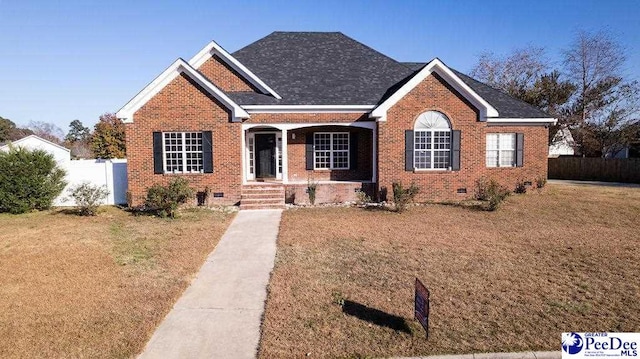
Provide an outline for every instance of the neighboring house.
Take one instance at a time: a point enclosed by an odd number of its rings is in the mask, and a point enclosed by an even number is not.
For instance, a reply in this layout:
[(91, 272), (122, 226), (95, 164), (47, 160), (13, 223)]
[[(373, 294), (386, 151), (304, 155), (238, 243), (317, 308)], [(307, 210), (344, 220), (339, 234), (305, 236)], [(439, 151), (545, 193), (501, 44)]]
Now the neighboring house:
[(129, 189), (133, 204), (142, 204), (147, 188), (156, 183), (165, 184), (177, 176), (184, 176), (197, 191), (212, 191), (214, 203), (240, 203), (243, 208), (259, 208), (269, 203), (281, 206), (284, 193), (290, 201), (308, 202), (307, 187), (309, 182), (318, 182), (317, 202), (352, 201), (360, 189), (381, 200), (391, 196), (392, 182), (415, 183), (421, 188), (417, 201), (459, 199), (472, 196), (476, 180), (482, 176), (495, 178), (512, 189), (518, 180), (532, 181), (547, 174), (548, 126), (556, 121), (545, 113), (448, 67), (437, 58), (427, 63), (401, 63), (340, 33), (275, 32), (231, 54), (212, 41), (189, 61), (178, 59), (122, 108), (117, 114), (126, 123)]
[(30, 150), (41, 150), (51, 154), (59, 167), (67, 171), (69, 167), (70, 159), (70, 150), (62, 146), (42, 138), (36, 135), (30, 135), (17, 140), (12, 141), (0, 146), (0, 151), (8, 151), (12, 147), (19, 147)]
[(101, 160), (97, 159), (83, 160), (71, 160), (70, 150), (64, 147), (44, 139), (35, 135), (30, 135), (21, 139), (0, 146), (0, 151), (8, 151), (12, 146), (19, 147), (30, 150), (42, 150), (52, 155), (58, 166), (66, 172), (66, 179), (67, 185), (60, 195), (53, 202), (53, 206), (72, 206), (76, 204), (73, 199), (69, 198), (68, 190), (72, 187), (84, 182), (88, 182), (94, 185), (101, 186), (105, 186), (109, 193), (103, 204), (126, 204), (127, 180), (127, 159)]
[(625, 159), (632, 158), (640, 158), (640, 142), (634, 142), (627, 146), (616, 152), (615, 155), (611, 156), (611, 158)]
[[(52, 155), (58, 167), (62, 169), (67, 173), (69, 173), (71, 165), (71, 161), (70, 150), (62, 146), (44, 139), (36, 135), (30, 135), (8, 143), (0, 147), (0, 151), (7, 151), (12, 147), (18, 147), (33, 151), (34, 150), (42, 150)], [(64, 193), (54, 200), (53, 204), (56, 206), (63, 205), (65, 201)]]
[(549, 157), (555, 158), (563, 155), (567, 155), (571, 156), (575, 154), (576, 143), (569, 129), (565, 127), (558, 130), (554, 136), (551, 143), (549, 147)]

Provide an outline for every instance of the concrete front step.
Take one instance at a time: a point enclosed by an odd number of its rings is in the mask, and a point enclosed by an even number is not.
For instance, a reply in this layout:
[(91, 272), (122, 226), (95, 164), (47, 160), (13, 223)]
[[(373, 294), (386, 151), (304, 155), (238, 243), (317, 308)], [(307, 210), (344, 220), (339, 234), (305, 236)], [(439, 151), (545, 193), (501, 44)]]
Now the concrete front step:
[(285, 191), (284, 190), (284, 189), (279, 190), (277, 189), (270, 189), (266, 190), (262, 189), (244, 190), (243, 188), (242, 193), (242, 195), (271, 195), (276, 196), (280, 195), (284, 196)]
[(240, 209), (280, 209), (285, 208), (285, 204), (284, 200), (285, 194), (284, 186), (277, 184), (261, 184), (259, 185), (246, 185), (242, 187), (241, 199), (240, 204)]
[(243, 199), (241, 200), (241, 204), (261, 204), (259, 203), (266, 204), (284, 204), (284, 198), (250, 198), (248, 199)]
[(274, 191), (264, 192), (258, 191), (260, 192), (242, 192), (241, 197), (241, 199), (249, 199), (270, 198), (284, 198), (284, 192), (278, 191)]

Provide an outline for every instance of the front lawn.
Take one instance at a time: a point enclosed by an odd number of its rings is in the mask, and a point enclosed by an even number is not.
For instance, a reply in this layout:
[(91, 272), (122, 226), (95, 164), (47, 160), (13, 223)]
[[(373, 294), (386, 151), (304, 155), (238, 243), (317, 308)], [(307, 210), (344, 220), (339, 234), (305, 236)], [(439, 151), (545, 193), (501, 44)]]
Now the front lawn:
[(210, 251), (214, 248), (233, 216), (205, 210), (187, 211), (181, 219), (173, 220), (142, 216), (136, 217), (110, 206), (95, 217), (80, 217), (60, 211), (34, 213), (23, 215), (0, 215), (0, 358), (70, 357), (75, 358), (131, 358), (141, 351), (157, 326), (189, 283)]
[[(444, 205), (429, 205), (411, 208), (403, 214), (354, 208), (325, 208), (288, 210), (283, 215), (279, 237), (276, 264), (271, 280), (259, 354), (261, 358), (400, 356), (459, 353), (537, 350), (560, 350), (561, 331), (640, 331), (640, 188), (548, 185), (543, 194), (535, 193), (510, 197), (497, 212), (485, 212)], [(414, 277), (419, 277), (431, 291), (431, 324), (429, 341), (420, 325), (413, 318)]]

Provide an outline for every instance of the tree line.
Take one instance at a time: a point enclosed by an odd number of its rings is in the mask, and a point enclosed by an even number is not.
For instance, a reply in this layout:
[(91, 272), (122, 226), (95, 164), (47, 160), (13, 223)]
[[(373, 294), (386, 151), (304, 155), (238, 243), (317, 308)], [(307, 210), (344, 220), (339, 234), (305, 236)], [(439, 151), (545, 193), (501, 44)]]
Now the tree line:
[(469, 74), (473, 77), (543, 110), (553, 117), (558, 119), (558, 123), (550, 128), (550, 142), (552, 142), (559, 129), (565, 128), (570, 131), (580, 154), (590, 157), (613, 156), (632, 143), (640, 142), (640, 87), (637, 81), (626, 77), (624, 73), (626, 62), (625, 49), (615, 37), (605, 31), (595, 32), (582, 31), (578, 33), (568, 47), (561, 51), (561, 62), (553, 65), (548, 59), (544, 48), (532, 46), (517, 49), (505, 56), (498, 56), (492, 53), (483, 53)]
[(0, 117), (0, 143), (16, 140), (34, 134), (51, 142), (61, 145), (70, 149), (73, 158), (101, 158), (105, 159), (116, 158), (122, 158), (126, 157), (125, 133), (124, 124), (112, 113), (106, 113), (100, 116), (98, 123), (94, 126), (93, 131), (89, 128), (84, 126), (80, 120), (73, 120), (69, 125), (69, 130), (66, 135), (59, 127), (51, 123), (36, 121), (31, 121), (24, 129), (8, 119)]

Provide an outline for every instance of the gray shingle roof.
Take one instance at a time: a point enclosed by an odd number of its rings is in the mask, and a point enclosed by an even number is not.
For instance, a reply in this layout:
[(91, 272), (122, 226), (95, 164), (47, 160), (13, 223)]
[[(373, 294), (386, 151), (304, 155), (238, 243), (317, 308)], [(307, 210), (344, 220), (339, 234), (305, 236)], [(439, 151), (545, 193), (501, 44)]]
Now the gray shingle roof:
[(254, 92), (225, 92), (232, 100), (238, 104), (243, 105), (272, 105), (283, 104), (284, 102), (275, 98), (270, 95), (267, 95)]
[[(231, 99), (241, 105), (374, 105), (386, 98), (420, 70), (427, 63), (413, 62), (399, 62), (339, 32), (275, 32), (231, 54), (278, 93), (283, 99), (278, 100), (270, 96), (249, 92), (227, 92)], [(534, 107), (452, 69), (465, 83), (499, 111), (500, 117), (519, 118), (537, 118), (550, 116)]]
[(505, 93), (499, 90), (489, 86), (466, 75), (458, 71), (451, 69), (457, 76), (477, 93), (494, 107), (495, 107), (501, 117), (506, 118), (550, 118), (551, 116), (539, 109), (523, 101), (516, 99)]
[(415, 71), (417, 71), (419, 70), (427, 64), (423, 62), (400, 62), (404, 65)]
[(340, 33), (304, 32), (275, 32), (231, 54), (283, 97), (279, 104), (332, 105), (365, 105), (376, 104), (388, 88), (412, 73), (410, 69), (394, 60)]

